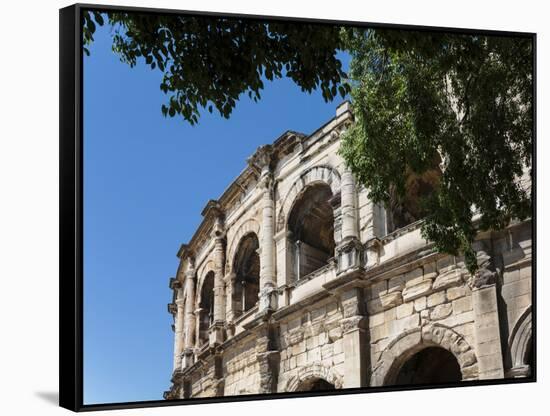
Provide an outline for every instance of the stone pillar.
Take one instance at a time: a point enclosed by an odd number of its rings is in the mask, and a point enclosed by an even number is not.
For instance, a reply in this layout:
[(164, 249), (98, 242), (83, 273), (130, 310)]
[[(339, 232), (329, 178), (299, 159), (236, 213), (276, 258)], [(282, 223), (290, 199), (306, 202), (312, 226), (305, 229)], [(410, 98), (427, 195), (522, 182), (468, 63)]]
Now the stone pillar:
[(186, 296), (185, 299), (184, 332), (185, 334), (184, 339), (183, 362), (183, 366), (186, 367), (193, 365), (193, 347), (195, 343), (195, 334), (196, 324), (194, 312), (195, 300), (195, 294), (196, 272), (191, 263), (190, 263), (189, 267), (185, 274), (185, 292)]
[(263, 323), (256, 329), (257, 333), (256, 348), (256, 357), (259, 364), (260, 380), (260, 384), (258, 393), (263, 394), (277, 393), (277, 388), (279, 372), (280, 354), (278, 350), (274, 347), (274, 328), (268, 323)]
[(342, 224), (342, 240), (346, 241), (354, 238), (359, 239), (356, 203), (356, 189), (354, 176), (348, 168), (345, 168), (341, 180), (341, 202)]
[(342, 175), (340, 201), (341, 199), (341, 239), (337, 244), (338, 273), (341, 273), (356, 269), (361, 266), (361, 258), (362, 248), (360, 243), (358, 227), (356, 203), (356, 193), (355, 180), (350, 170), (346, 168)]
[(491, 258), (484, 250), (477, 253), (479, 269), (471, 279), (470, 285), (472, 289), (472, 301), (474, 316), (474, 330), (476, 341), (476, 354), (478, 361), (480, 379), (495, 379), (504, 377), (504, 369), (497, 298), (496, 279), (496, 272), (491, 270)]
[(175, 331), (174, 346), (174, 355), (173, 370), (176, 371), (181, 369), (182, 363), (182, 356), (184, 344), (184, 308), (185, 302), (184, 295), (184, 291), (179, 282), (178, 281), (179, 286), (177, 289), (177, 293), (175, 302), (176, 304), (176, 310), (174, 330)]
[(234, 334), (235, 304), (234, 299), (235, 284), (236, 280), (236, 274), (233, 272), (231, 272), (224, 277), (224, 281), (226, 290), (225, 297), (226, 295), (226, 331), (228, 337), (232, 337)]
[(225, 234), (222, 222), (221, 213), (218, 213), (215, 222), (212, 235), (215, 240), (214, 253), (213, 251), (214, 263), (214, 310), (213, 323), (210, 329), (210, 345), (220, 344), (224, 342), (225, 319), (226, 312), (225, 309), (225, 292), (224, 271), (225, 255), (224, 251), (225, 241)]
[(368, 372), (369, 354), (370, 356), (368, 337), (368, 322), (365, 313), (364, 297), (362, 288), (352, 288), (345, 291), (341, 294), (341, 299), (344, 316), (340, 323), (342, 329), (344, 358), (344, 381), (343, 388), (350, 388), (367, 387), (369, 376)]
[(198, 307), (197, 307), (194, 312), (195, 318), (195, 349), (197, 350), (201, 347), (200, 340), (200, 324), (201, 314), (203, 310), (202, 308)]
[(275, 229), (274, 188), (274, 181), (272, 171), (272, 149), (270, 145), (266, 145), (259, 148), (253, 156), (248, 161), (253, 168), (260, 171), (260, 176), (258, 185), (262, 191), (261, 205), (262, 215), (260, 250), (260, 280), (259, 313), (261, 314), (276, 308), (275, 249), (274, 233)]
[(289, 305), (290, 301), (289, 295), (290, 291), (290, 286), (295, 280), (295, 274), (293, 256), (294, 258), (293, 247), (293, 239), (291, 231), (283, 230), (275, 235), (276, 251), (276, 258), (277, 262), (276, 267), (278, 295), (278, 306), (285, 306)]

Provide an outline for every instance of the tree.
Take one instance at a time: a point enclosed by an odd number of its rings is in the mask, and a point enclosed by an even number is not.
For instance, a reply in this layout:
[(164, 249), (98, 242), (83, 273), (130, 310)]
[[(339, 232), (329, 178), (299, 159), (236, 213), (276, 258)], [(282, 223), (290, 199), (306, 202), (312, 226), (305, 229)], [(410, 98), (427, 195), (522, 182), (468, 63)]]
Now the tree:
[[(467, 268), (473, 274), (478, 267), (472, 244), (478, 230), (503, 229), (513, 218), (526, 219), (531, 213), (531, 195), (517, 181), (526, 171), (531, 175), (533, 110), (532, 43), (530, 37), (485, 36), (396, 30), (340, 28), (336, 26), (223, 18), (123, 13), (110, 13), (107, 20), (114, 29), (113, 50), (132, 67), (140, 60), (165, 74), (159, 88), (169, 96), (168, 104), (162, 106), (163, 115), (180, 116), (192, 124), (199, 122), (200, 108), (217, 111), (227, 119), (243, 93), (257, 101), (264, 86), (262, 79), (290, 78), (305, 92), (320, 88), (326, 101), (351, 93), (355, 122), (342, 139), (341, 155), (360, 183), (366, 186), (373, 201), (397, 208), (411, 195), (407, 188), (413, 182), (418, 188), (415, 212), (423, 214), (422, 235), (434, 243), (439, 251), (456, 255), (464, 252)], [(96, 26), (105, 24), (102, 14), (84, 14), (84, 48), (92, 42)], [(346, 49), (352, 56), (349, 80), (335, 54)], [(432, 185), (427, 193), (424, 178)]]
[(346, 30), (344, 34), (346, 46), (353, 56), (351, 68), (353, 108), (356, 120), (343, 139), (341, 153), (358, 180), (367, 187), (372, 200), (390, 204), (392, 195), (402, 199), (407, 195), (406, 185), (411, 174), (424, 175), (438, 168), (441, 173), (431, 192), (425, 194), (420, 200), (424, 217), (422, 236), (434, 242), (439, 251), (453, 254), (464, 253), (467, 267), (472, 274), (478, 267), (472, 244), (478, 230), (502, 229), (514, 218), (523, 220), (531, 215), (531, 198), (518, 180), (527, 172), (531, 176), (533, 110), (532, 105), (532, 44), (530, 38), (483, 36), (378, 30)]
[[(171, 117), (179, 115), (192, 124), (198, 123), (201, 107), (211, 112), (215, 108), (223, 117), (228, 118), (243, 92), (256, 101), (261, 98), (260, 91), (264, 88), (263, 77), (269, 81), (285, 76), (291, 78), (303, 91), (310, 92), (319, 87), (326, 102), (340, 94), (343, 98), (349, 91), (349, 86), (340, 83), (346, 75), (336, 54), (341, 45), (338, 27), (326, 25), (300, 24), (273, 21), (268, 23), (234, 18), (198, 17), (154, 14), (108, 13), (109, 24), (114, 28), (113, 49), (123, 61), (134, 67), (140, 58), (154, 70), (161, 70), (164, 75), (159, 89), (170, 96), (167, 105), (162, 106), (162, 113)], [(83, 29), (85, 53), (89, 54), (88, 46), (93, 40), (96, 24), (103, 25), (105, 21), (101, 12), (84, 13)]]

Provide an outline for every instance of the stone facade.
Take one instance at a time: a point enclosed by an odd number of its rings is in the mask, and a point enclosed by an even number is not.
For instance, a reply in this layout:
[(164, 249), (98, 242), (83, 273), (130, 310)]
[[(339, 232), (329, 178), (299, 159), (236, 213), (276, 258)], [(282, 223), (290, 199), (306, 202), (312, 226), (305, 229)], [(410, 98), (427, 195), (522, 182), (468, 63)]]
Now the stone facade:
[(358, 186), (337, 152), (340, 134), (354, 121), (347, 101), (337, 108), (336, 117), (309, 136), (288, 131), (270, 145), (260, 147), (248, 161), (248, 165), (217, 201), (209, 201), (203, 212), (204, 219), (189, 243), (182, 245), (178, 253), (180, 262), (176, 277), (169, 280), (174, 300), (167, 306), (174, 319), (174, 366), (170, 389), (164, 393), (166, 399), (204, 397), (424, 383), (432, 383), (530, 376), (531, 367), (531, 262), (531, 221), (515, 222), (503, 231), (479, 233), (475, 247), (481, 269), (474, 277), (466, 271), (463, 258), (439, 254), (420, 235), (420, 220), (389, 233), (386, 210), (368, 200), (366, 189)]

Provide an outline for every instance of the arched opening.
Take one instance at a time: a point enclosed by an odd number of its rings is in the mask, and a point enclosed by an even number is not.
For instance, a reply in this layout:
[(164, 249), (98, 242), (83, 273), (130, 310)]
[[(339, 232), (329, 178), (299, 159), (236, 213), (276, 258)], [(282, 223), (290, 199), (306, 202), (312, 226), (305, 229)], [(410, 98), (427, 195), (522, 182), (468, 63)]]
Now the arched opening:
[(440, 166), (441, 160), (437, 154), (433, 163), (433, 167), (422, 174), (416, 174), (407, 167), (407, 172), (405, 186), (405, 195), (399, 196), (394, 187), (390, 188), (389, 195), (390, 197), (387, 206), (387, 229), (389, 233), (404, 227), (425, 217), (425, 211), (423, 205), (423, 200), (430, 196), (439, 185), (442, 174)]
[(291, 244), (294, 276), (297, 280), (326, 265), (329, 259), (334, 256), (335, 243), (334, 238), (334, 215), (332, 207), (329, 201), (333, 195), (331, 189), (327, 184), (318, 183), (308, 187), (296, 201), (290, 213), (288, 221), (288, 228), (291, 233)]
[(312, 378), (307, 380), (306, 380), (299, 384), (297, 391), (326, 391), (335, 390), (335, 385), (321, 378)]
[(233, 300), (235, 307), (235, 315), (238, 316), (254, 307), (258, 301), (259, 293), (259, 284), (260, 260), (258, 252), (259, 246), (258, 238), (255, 233), (249, 233), (240, 240), (234, 261), (233, 268), (236, 275), (235, 288), (233, 295)]
[(213, 323), (214, 307), (214, 272), (210, 271), (205, 277), (202, 285), (199, 306), (199, 344), (201, 345), (209, 341), (209, 326)]
[(388, 384), (404, 385), (425, 384), (433, 384), (459, 382), (463, 379), (460, 366), (456, 358), (452, 353), (445, 349), (440, 347), (427, 347), (416, 353), (406, 360), (398, 371), (393, 381), (389, 379)]

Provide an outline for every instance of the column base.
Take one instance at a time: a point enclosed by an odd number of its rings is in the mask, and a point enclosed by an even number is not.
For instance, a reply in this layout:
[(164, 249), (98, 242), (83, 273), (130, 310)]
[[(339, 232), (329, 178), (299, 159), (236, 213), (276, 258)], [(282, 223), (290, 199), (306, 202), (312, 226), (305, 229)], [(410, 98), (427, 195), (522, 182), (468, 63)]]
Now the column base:
[(338, 264), (337, 274), (343, 273), (353, 269), (357, 269), (361, 266), (362, 252), (363, 250), (360, 241), (354, 237), (349, 239), (342, 241), (340, 245), (336, 249)]

